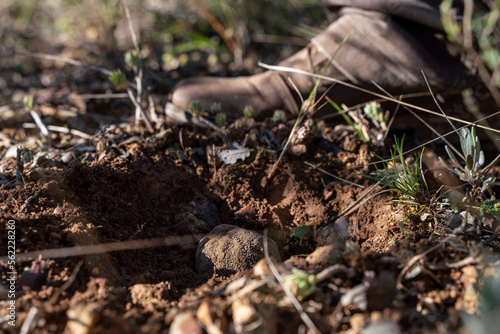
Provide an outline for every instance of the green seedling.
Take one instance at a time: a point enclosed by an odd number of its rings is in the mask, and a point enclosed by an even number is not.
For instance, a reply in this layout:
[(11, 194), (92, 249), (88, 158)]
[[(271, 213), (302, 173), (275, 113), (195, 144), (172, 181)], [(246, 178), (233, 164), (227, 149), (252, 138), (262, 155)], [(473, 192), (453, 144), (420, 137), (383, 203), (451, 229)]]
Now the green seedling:
[(219, 103), (215, 103), (210, 107), (210, 111), (214, 114), (216, 114), (216, 115), (221, 113), (221, 104)]
[(28, 163), (32, 161), (35, 157), (35, 155), (34, 151), (25, 146), (20, 146), (19, 151), (20, 149), (20, 154), (21, 158), (24, 163)]
[[(405, 160), (403, 149), (404, 138), (400, 141), (395, 137), (395, 150), (391, 150), (391, 155), (390, 164), (383, 162), (383, 169), (376, 169), (380, 177), (364, 176), (379, 181), (381, 185), (386, 186), (395, 190), (397, 194), (393, 200), (397, 202), (421, 208), (431, 209), (440, 197), (432, 196), (425, 178), (422, 163), (423, 149), (420, 156), (415, 155), (415, 164), (411, 167)], [(378, 158), (383, 159), (383, 158), (375, 154)]]
[(119, 69), (112, 71), (108, 78), (115, 87), (120, 90), (128, 88), (126, 77), (124, 73)]
[(285, 276), (285, 284), (288, 289), (296, 296), (299, 301), (303, 300), (309, 296), (315, 291), (316, 287), (317, 280), (315, 275), (311, 275), (304, 271), (295, 268), (292, 270), (292, 274)]
[(472, 129), (464, 128), (459, 131), (461, 147), (465, 162), (464, 166), (461, 165), (455, 155), (448, 146), (445, 146), (446, 151), (456, 168), (452, 168), (445, 160), (440, 157), (439, 158), (446, 168), (458, 176), (461, 180), (470, 184), (473, 192), (479, 191), (481, 194), (491, 189), (496, 181), (496, 177), (490, 173), (492, 167), (493, 167), (500, 162), (500, 154), (489, 164), (483, 168), (485, 162), (484, 153), (481, 149), (481, 146), (478, 138), (476, 135), (475, 127), (470, 127)]
[(284, 111), (282, 110), (275, 110), (272, 117), (273, 123), (286, 123), (287, 119), (287, 118)]
[(304, 237), (310, 230), (311, 228), (308, 226), (303, 225), (305, 226), (300, 226), (295, 228), (293, 232), (293, 236), (300, 239)]
[(255, 115), (255, 110), (252, 106), (248, 105), (243, 109), (244, 118), (245, 117), (247, 119), (253, 118)]
[(221, 112), (218, 112), (215, 118), (216, 124), (220, 127), (224, 127), (226, 124), (226, 114)]
[(131, 50), (125, 53), (125, 63), (130, 66), (133, 67), (137, 68), (139, 66), (140, 62), (139, 56), (136, 50)]
[(387, 123), (389, 120), (389, 111), (384, 112), (379, 102), (369, 102), (364, 106), (363, 111), (368, 119), (370, 119), (376, 127), (378, 129), (382, 131), (387, 131)]
[(203, 107), (200, 102), (196, 101), (195, 101), (191, 103), (188, 108), (189, 108), (190, 112), (196, 117), (200, 117), (202, 112), (203, 112)]

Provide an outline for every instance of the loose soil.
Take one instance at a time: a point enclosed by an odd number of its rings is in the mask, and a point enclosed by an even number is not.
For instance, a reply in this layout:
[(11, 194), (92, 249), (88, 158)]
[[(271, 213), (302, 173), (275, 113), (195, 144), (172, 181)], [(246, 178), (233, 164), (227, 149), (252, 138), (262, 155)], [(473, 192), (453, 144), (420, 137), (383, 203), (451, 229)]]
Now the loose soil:
[[(131, 332), (165, 333), (179, 312), (195, 312), (208, 305), (213, 323), (223, 332), (234, 331), (234, 308), (220, 292), (231, 282), (252, 272), (241, 272), (227, 278), (211, 272), (197, 272), (195, 255), (198, 238), (219, 224), (229, 224), (261, 232), (266, 229), (278, 245), (283, 260), (314, 275), (335, 264), (353, 269), (352, 274), (340, 273), (318, 284), (315, 292), (302, 303), (321, 332), (360, 329), (382, 320), (396, 324), (406, 332), (435, 332), (443, 328), (456, 332), (462, 325), (460, 312), (476, 312), (478, 295), (468, 296), (467, 275), (477, 279), (479, 268), (473, 263), (453, 268), (444, 267), (472, 256), (467, 249), (480, 248), (482, 253), (495, 254), (464, 235), (445, 242), (446, 226), (431, 227), (431, 219), (426, 220), (391, 202), (390, 194), (385, 193), (371, 198), (346, 216), (338, 216), (363, 195), (371, 182), (356, 174), (347, 166), (365, 166), (356, 170), (368, 173), (374, 167), (366, 167), (372, 159), (367, 152), (379, 149), (360, 143), (352, 134), (350, 148), (336, 154), (322, 148), (322, 139), (314, 138), (306, 151), (300, 158), (289, 153), (271, 181), (267, 176), (277, 156), (274, 152), (256, 146), (250, 158), (232, 165), (214, 162), (206, 148), (223, 145), (221, 138), (209, 130), (165, 124), (155, 135), (142, 135), (134, 130), (114, 129), (105, 151), (84, 153), (73, 150), (75, 159), (65, 164), (57, 154), (25, 171), (23, 183), (14, 187), (4, 186), (1, 190), (1, 244), (7, 245), (7, 223), (14, 220), (18, 257), (23, 253), (68, 247), (143, 240), (145, 244), (138, 249), (104, 252), (92, 255), (42, 259), (33, 263), (18, 261), (15, 268), (20, 275), (16, 295), (16, 329), (3, 325), (6, 332), (17, 332), (34, 306), (37, 311), (32, 333), (79, 332), (71, 326), (72, 318), (91, 318), (91, 333)], [(275, 298), (274, 332), (294, 332), (303, 324), (297, 312), (278, 290), (257, 290), (246, 297), (251, 305), (258, 305), (266, 298)], [(339, 298), (360, 284), (367, 287), (364, 306), (354, 302), (342, 306)], [(410, 269), (423, 271), (414, 277), (401, 280), (402, 269), (413, 256), (421, 254), (437, 244), (435, 250)], [(339, 236), (333, 244), (328, 229), (338, 224), (338, 218), (348, 221), (349, 241)], [(305, 161), (351, 182), (364, 185), (365, 189), (339, 181), (304, 163)], [(328, 244), (333, 245), (335, 252), (320, 256), (305, 256)], [(168, 243), (149, 248), (148, 241), (166, 237), (176, 237)], [(307, 225), (310, 229), (303, 238), (294, 237), (294, 228)], [(4, 168), (12, 166), (9, 178), (14, 179), (15, 159), (5, 159)], [(9, 277), (6, 263), (2, 261), (2, 281)], [(198, 314), (198, 326), (206, 326)], [(179, 135), (184, 137), (181, 145)]]

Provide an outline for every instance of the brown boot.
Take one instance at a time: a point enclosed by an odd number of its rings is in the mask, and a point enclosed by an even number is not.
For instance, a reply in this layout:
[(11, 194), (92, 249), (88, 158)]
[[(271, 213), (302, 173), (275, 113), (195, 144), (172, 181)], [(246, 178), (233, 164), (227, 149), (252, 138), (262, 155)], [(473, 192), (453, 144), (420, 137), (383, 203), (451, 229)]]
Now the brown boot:
[[(422, 71), (435, 92), (454, 92), (475, 81), (469, 70), (460, 60), (459, 55), (454, 55), (450, 52), (448, 43), (433, 29), (415, 22), (393, 17), (386, 13), (352, 8), (342, 8), (338, 17), (326, 30), (312, 40), (309, 46), (278, 65), (321, 74), (333, 56), (333, 61), (326, 71), (327, 76), (382, 94), (373, 82), (378, 84), (391, 94), (395, 95), (428, 91)], [(256, 111), (256, 118), (268, 117), (275, 109), (284, 109), (293, 114), (297, 114), (301, 105), (301, 98), (307, 98), (316, 83), (316, 78), (297, 73), (270, 71), (248, 77), (228, 78), (192, 78), (180, 82), (171, 95), (170, 101), (166, 107), (166, 116), (182, 123), (189, 122), (200, 123), (188, 111), (189, 104), (194, 101), (200, 102), (206, 110), (215, 103), (220, 103), (223, 111), (229, 120), (241, 117), (244, 106), (251, 105)], [(323, 80), (320, 86), (317, 97), (328, 91), (328, 96), (338, 104), (343, 103), (349, 105), (357, 104), (374, 99), (370, 94), (362, 94), (358, 90)], [(339, 47), (345, 36), (349, 36), (346, 43)]]

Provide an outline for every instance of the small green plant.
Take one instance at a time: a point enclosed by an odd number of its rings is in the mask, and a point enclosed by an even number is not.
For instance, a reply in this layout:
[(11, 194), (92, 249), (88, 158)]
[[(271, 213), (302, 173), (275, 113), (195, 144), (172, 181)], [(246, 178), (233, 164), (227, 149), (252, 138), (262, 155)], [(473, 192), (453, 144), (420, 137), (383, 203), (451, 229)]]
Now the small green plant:
[(210, 111), (214, 114), (216, 114), (216, 115), (221, 113), (221, 104), (219, 103), (215, 103), (210, 107)]
[(382, 131), (387, 131), (387, 123), (389, 120), (389, 111), (384, 112), (380, 103), (373, 101), (368, 103), (364, 106), (363, 111), (367, 118), (371, 120), (374, 124), (376, 128)]
[(224, 127), (226, 124), (226, 114), (221, 112), (218, 112), (215, 119), (216, 123), (219, 127)]
[(252, 106), (248, 105), (243, 109), (244, 118), (245, 117), (247, 119), (253, 118), (255, 115), (255, 110)]
[(287, 120), (287, 118), (284, 111), (282, 110), (275, 110), (272, 117), (273, 123), (285, 123)]
[[(414, 166), (410, 166), (405, 159), (403, 149), (404, 137), (400, 141), (395, 137), (395, 149), (391, 151), (391, 156), (390, 163), (384, 162), (383, 169), (376, 169), (380, 177), (365, 176), (369, 178), (380, 181), (380, 184), (388, 187), (394, 189), (397, 193), (394, 199), (397, 202), (420, 208), (429, 209), (433, 208), (439, 198), (438, 196), (432, 195), (425, 178), (422, 162), (423, 149), (420, 156), (415, 154), (415, 161)], [(383, 158), (375, 154), (378, 158), (383, 159)]]
[(203, 107), (200, 102), (196, 101), (193, 101), (188, 107), (191, 113), (196, 117), (200, 117), (202, 112), (203, 112)]
[[(379, 102), (370, 102), (365, 105), (362, 112), (359, 110), (348, 111), (344, 110), (333, 101), (329, 101), (334, 108), (341, 113), (345, 120), (353, 129), (360, 139), (364, 142), (369, 142), (380, 143), (385, 137), (385, 133), (388, 129), (387, 123), (389, 119), (389, 112), (384, 112)], [(372, 122), (373, 128), (370, 127), (370, 121)]]
[(20, 155), (23, 163), (28, 163), (32, 162), (35, 157), (35, 155), (34, 151), (25, 146), (20, 146), (19, 148), (20, 152)]
[(134, 68), (135, 68), (139, 67), (140, 63), (140, 59), (138, 54), (137, 51), (133, 50), (130, 50), (125, 53), (125, 63), (130, 66)]
[(310, 226), (302, 225), (304, 226), (299, 226), (294, 229), (293, 232), (293, 236), (300, 239), (304, 237), (310, 230), (311, 229)]
[(496, 181), (496, 177), (490, 173), (491, 168), (500, 162), (500, 154), (489, 164), (483, 168), (485, 162), (484, 153), (481, 149), (481, 146), (478, 138), (476, 135), (475, 127), (470, 127), (472, 129), (464, 128), (459, 131), (460, 140), (462, 152), (465, 160), (465, 166), (461, 165), (455, 155), (448, 146), (445, 146), (446, 151), (456, 168), (452, 168), (445, 160), (440, 157), (439, 158), (446, 168), (458, 176), (461, 180), (470, 184), (472, 188), (471, 191), (472, 195), (477, 196), (482, 200), (482, 194), (487, 191), (490, 191)]
[(314, 292), (316, 288), (316, 284), (317, 280), (315, 275), (311, 275), (304, 271), (294, 268), (292, 274), (285, 276), (285, 284), (292, 293), (296, 296), (299, 301), (303, 300), (309, 296)]
[(120, 90), (128, 88), (126, 77), (124, 73), (119, 69), (112, 71), (108, 78), (115, 87)]

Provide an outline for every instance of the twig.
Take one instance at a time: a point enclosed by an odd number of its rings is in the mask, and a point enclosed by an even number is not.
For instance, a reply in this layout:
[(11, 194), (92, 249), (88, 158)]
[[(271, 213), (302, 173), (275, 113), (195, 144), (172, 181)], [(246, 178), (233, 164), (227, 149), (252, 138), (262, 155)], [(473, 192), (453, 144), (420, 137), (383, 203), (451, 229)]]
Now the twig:
[(201, 6), (197, 6), (197, 10), (200, 15), (206, 20), (219, 35), (223, 40), (233, 54), (234, 55), (237, 49), (237, 46), (233, 39), (229, 36), (224, 27), (210, 12)]
[(29, 311), (27, 316), (22, 325), (19, 333), (22, 334), (27, 334), (33, 331), (37, 323), (37, 319), (40, 313), (40, 308), (36, 306), (32, 306)]
[(128, 95), (135, 107), (135, 119), (136, 125), (138, 125), (142, 116), (146, 124), (146, 126), (149, 132), (153, 133), (154, 129), (152, 126), (148, 116), (142, 107), (142, 88), (143, 73), (141, 51), (131, 16), (129, 7), (128, 0), (122, 0), (122, 3), (125, 9), (128, 25), (133, 42), (138, 58), (138, 65), (133, 67), (135, 81), (136, 83), (136, 94), (134, 95), (129, 87), (127, 90)]
[[(89, 255), (106, 253), (116, 251), (131, 250), (158, 247), (162, 247), (183, 246), (183, 245), (196, 243), (204, 236), (198, 235), (194, 235), (192, 236), (186, 235), (184, 236), (173, 236), (161, 238), (141, 240), (121, 241), (103, 244), (69, 247), (64, 248), (33, 251), (25, 253), (16, 254), (16, 260), (19, 262), (31, 261), (41, 256), (46, 259), (51, 259), (68, 257)], [(5, 256), (0, 258), (0, 261), (5, 262), (9, 259)]]
[[(25, 52), (15, 51), (14, 54), (17, 55), (26, 56), (30, 57), (43, 59), (62, 62), (75, 66), (82, 67), (86, 67), (97, 71), (107, 76), (111, 75), (111, 71), (105, 68), (99, 66), (87, 64), (83, 63), (83, 62), (68, 58), (61, 57), (53, 55), (41, 53)], [(132, 84), (134, 83), (129, 83)]]
[[(460, 158), (465, 159), (462, 153), (458, 150), (444, 137), (433, 127), (421, 117), (408, 107), (403, 105), (403, 107), (408, 111), (423, 124), (433, 132), (438, 138), (443, 140)], [(439, 109), (442, 113), (442, 115), (449, 123), (453, 129), (452, 133), (458, 131), (454, 125), (452, 124), (448, 115), (446, 115), (438, 103), (432, 92), (431, 88), (427, 81), (425, 74), (422, 72), (425, 80), (428, 86), (429, 91)], [(372, 81), (373, 84), (383, 92), (389, 96), (394, 97), (388, 92), (379, 85)], [(412, 151), (409, 151), (405, 153), (406, 155)]]
[(44, 137), (49, 137), (49, 132), (47, 128), (36, 111), (34, 110), (30, 110), (29, 112)]
[(18, 146), (16, 153), (16, 177), (15, 182), (16, 186), (18, 184), (24, 183), (23, 173), (24, 171), (24, 163), (21, 154), (21, 150)]
[(278, 271), (269, 255), (267, 236), (268, 233), (267, 228), (264, 231), (264, 253), (266, 261), (270, 269), (283, 289), (283, 290), (294, 306), (298, 312), (305, 325), (309, 328), (309, 330), (315, 333), (321, 333), (304, 310), (302, 306), (298, 301), (294, 295), (286, 285), (283, 278)]
[(354, 276), (356, 272), (354, 268), (339, 264), (335, 264), (325, 269), (316, 275), (316, 282), (319, 283), (328, 279), (333, 275), (339, 273), (346, 273), (348, 277), (352, 277)]
[[(48, 125), (47, 128), (50, 131), (62, 133), (65, 133), (77, 136), (87, 140), (91, 140), (95, 137), (90, 135), (89, 135), (79, 130), (65, 128), (60, 126)], [(34, 128), (36, 127), (36, 124), (30, 123), (25, 123), (24, 122), (23, 127), (27, 129)]]
[(80, 269), (84, 262), (83, 260), (80, 260), (75, 267), (72, 273), (69, 278), (56, 292), (51, 298), (49, 302), (51, 304), (55, 304), (61, 293), (68, 289), (75, 280), (78, 273)]
[[(258, 65), (262, 67), (270, 70), (286, 72), (291, 72), (305, 75), (310, 76), (327, 81), (333, 82), (374, 96), (380, 98), (384, 99), (387, 101), (393, 102), (413, 108), (436, 116), (443, 117), (440, 113), (418, 106), (383, 95), (357, 86), (331, 77), (310, 72), (289, 67), (269, 65), (259, 62)], [(491, 128), (478, 124), (457, 118), (448, 116), (449, 119), (465, 124), (468, 126), (474, 125), (481, 128), (498, 133), (500, 133), (500, 129)]]
[(404, 276), (413, 265), (418, 261), (423, 258), (430, 253), (434, 251), (440, 247), (450, 238), (448, 237), (443, 241), (420, 254), (419, 255), (415, 255), (405, 266), (401, 271), (397, 279), (397, 287), (400, 289), (409, 290), (402, 284), (402, 280)]
[(305, 164), (316, 169), (321, 172), (332, 177), (333, 178), (348, 184), (364, 189), (365, 187), (363, 186), (350, 181), (346, 180), (335, 175), (330, 173), (327, 171), (312, 164), (308, 162), (304, 162), (304, 164)]
[(30, 203), (39, 196), (39, 191), (36, 191), (35, 193), (26, 200), (23, 206), (19, 211), (18, 214), (23, 212)]
[[(364, 198), (374, 190), (376, 186), (380, 185), (380, 181), (379, 181), (373, 185), (364, 193), (353, 203), (345, 209), (338, 215), (339, 217), (346, 216), (347, 216), (354, 212), (354, 211), (359, 209), (364, 203), (377, 196), (387, 192), (393, 191), (393, 189), (386, 189), (376, 193), (370, 196), (365, 199)], [(332, 220), (333, 222), (333, 218), (332, 216)]]
[(426, 264), (427, 267), (432, 270), (445, 270), (458, 269), (465, 266), (473, 264), (477, 264), (479, 261), (476, 257), (472, 256), (469, 256), (464, 259), (460, 261), (451, 264), (437, 265), (430, 263)]

